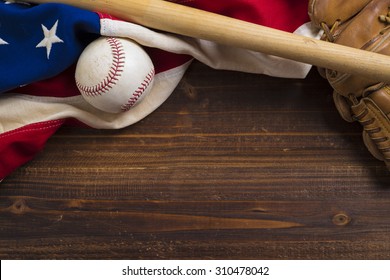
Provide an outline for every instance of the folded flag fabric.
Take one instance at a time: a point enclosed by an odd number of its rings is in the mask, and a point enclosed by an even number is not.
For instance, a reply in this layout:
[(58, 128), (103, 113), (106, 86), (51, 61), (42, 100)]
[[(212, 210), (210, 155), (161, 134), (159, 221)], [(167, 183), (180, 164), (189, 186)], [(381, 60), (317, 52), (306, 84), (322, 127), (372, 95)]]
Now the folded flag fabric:
[[(304, 78), (312, 66), (276, 57), (193, 38), (156, 31), (97, 12), (91, 12), (65, 5), (52, 3), (36, 5), (15, 1), (1, 1), (0, 7), (0, 180), (31, 159), (44, 148), (46, 141), (64, 124), (81, 124), (98, 129), (116, 129), (125, 127), (135, 123), (152, 113), (167, 99), (181, 80), (192, 60), (197, 60), (213, 68), (263, 74), (277, 77), (296, 78)], [(100, 111), (87, 103), (79, 93), (74, 80), (75, 64), (82, 51), (88, 44), (100, 36), (124, 37), (134, 40), (143, 47), (151, 57), (156, 70), (155, 81), (151, 92), (136, 106), (127, 112), (115, 114)], [(174, 2), (217, 13), (290, 32), (294, 32), (309, 37), (318, 37), (318, 33), (309, 23), (307, 12), (307, 1), (279, 0), (234, 0), (214, 1), (202, 0), (184, 1), (173, 1)]]

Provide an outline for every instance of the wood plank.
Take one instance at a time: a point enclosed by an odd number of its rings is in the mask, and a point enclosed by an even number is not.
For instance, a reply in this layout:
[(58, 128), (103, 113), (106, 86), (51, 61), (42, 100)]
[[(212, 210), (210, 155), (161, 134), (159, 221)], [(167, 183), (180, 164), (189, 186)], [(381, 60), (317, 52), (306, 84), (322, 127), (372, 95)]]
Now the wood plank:
[(215, 71), (195, 62), (170, 98), (157, 111), (137, 124), (120, 130), (110, 131), (65, 127), (49, 140), (44, 151), (31, 162), (20, 168), (0, 184), (0, 259), (40, 258), (137, 259), (388, 259), (390, 255), (390, 174), (382, 163), (372, 158), (362, 143), (360, 125), (343, 122), (333, 106), (329, 87), (314, 70), (306, 80), (291, 80), (225, 71)]

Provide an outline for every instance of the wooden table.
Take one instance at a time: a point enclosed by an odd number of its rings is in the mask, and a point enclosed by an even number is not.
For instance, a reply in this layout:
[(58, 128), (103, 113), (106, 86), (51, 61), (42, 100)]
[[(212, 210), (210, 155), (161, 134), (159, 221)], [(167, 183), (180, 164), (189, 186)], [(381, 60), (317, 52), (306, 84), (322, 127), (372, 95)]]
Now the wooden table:
[(341, 119), (335, 109), (327, 83), (314, 70), (306, 80), (289, 80), (249, 74), (213, 70), (195, 62), (171, 97), (155, 113), (133, 126), (118, 131), (104, 131), (65, 127), (49, 140), (45, 149), (31, 162), (20, 168), (0, 184), (0, 259), (7, 259), (245, 259), (390, 259), (390, 174), (382, 163), (372, 158), (365, 148), (361, 138), (360, 124), (348, 124)]

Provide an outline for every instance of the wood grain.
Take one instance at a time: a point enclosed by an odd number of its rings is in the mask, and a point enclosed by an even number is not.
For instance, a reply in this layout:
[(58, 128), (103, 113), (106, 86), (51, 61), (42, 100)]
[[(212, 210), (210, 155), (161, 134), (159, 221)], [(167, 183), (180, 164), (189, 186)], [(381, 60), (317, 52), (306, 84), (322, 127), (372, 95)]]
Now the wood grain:
[(65, 127), (49, 140), (45, 149), (31, 162), (20, 168), (0, 184), (0, 259), (281, 259), (390, 259), (390, 175), (382, 163), (372, 158), (362, 143), (360, 125), (343, 122), (333, 106), (329, 86), (313, 71), (306, 80), (291, 80), (224, 71), (215, 71), (195, 62), (171, 97), (156, 112), (137, 124), (121, 130), (109, 131)]

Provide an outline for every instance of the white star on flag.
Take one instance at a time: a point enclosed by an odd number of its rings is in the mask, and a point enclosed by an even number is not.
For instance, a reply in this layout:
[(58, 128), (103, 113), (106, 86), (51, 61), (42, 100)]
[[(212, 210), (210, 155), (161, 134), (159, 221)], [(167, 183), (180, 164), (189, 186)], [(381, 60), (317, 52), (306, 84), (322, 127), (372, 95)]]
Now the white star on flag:
[(49, 59), (53, 43), (65, 43), (56, 35), (58, 24), (58, 19), (50, 30), (45, 26), (43, 24), (41, 25), (43, 30), (44, 35), (44, 39), (35, 47), (37, 48), (41, 47), (45, 47), (47, 50), (47, 59)]
[(5, 45), (9, 43), (0, 38), (0, 45)]

